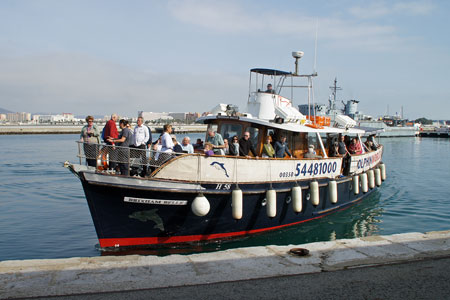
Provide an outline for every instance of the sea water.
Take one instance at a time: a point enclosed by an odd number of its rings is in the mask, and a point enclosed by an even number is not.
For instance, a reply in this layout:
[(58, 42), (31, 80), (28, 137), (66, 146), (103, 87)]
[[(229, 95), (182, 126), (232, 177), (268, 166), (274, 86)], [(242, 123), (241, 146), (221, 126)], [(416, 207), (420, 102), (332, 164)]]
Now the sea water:
[[(77, 135), (2, 135), (0, 139), (1, 150), (0, 161), (0, 260), (35, 259), (97, 256), (105, 254), (98, 250), (98, 242), (94, 227), (79, 179), (62, 166), (64, 161), (77, 162)], [(387, 179), (380, 188), (356, 205), (323, 218), (280, 230), (234, 240), (160, 249), (146, 253), (163, 255), (178, 252), (187, 253), (222, 250), (231, 248), (266, 245), (286, 245), (374, 235), (413, 232), (423, 232), (450, 229), (450, 195), (449, 191), (450, 159), (450, 139), (428, 138), (385, 138), (380, 141), (385, 147), (383, 158), (387, 169)], [(193, 143), (199, 137), (205, 137), (198, 134), (189, 134)], [(178, 141), (184, 136), (178, 135)]]

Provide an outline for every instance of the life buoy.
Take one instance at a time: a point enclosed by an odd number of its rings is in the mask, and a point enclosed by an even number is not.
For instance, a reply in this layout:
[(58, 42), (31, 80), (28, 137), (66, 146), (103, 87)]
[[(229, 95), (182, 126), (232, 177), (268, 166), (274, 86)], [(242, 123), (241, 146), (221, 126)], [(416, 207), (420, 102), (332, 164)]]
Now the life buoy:
[(107, 170), (109, 165), (109, 155), (107, 151), (101, 150), (98, 156), (97, 157), (97, 168), (100, 170)]

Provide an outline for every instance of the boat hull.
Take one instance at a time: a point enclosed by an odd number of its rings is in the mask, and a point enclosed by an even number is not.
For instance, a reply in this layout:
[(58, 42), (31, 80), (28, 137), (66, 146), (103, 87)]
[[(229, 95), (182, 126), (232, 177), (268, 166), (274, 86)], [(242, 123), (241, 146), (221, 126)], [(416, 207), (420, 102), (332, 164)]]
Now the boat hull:
[[(236, 186), (227, 184), (207, 184), (173, 183), (133, 178), (124, 178), (80, 172), (80, 177), (99, 240), (100, 248), (139, 246), (182, 243), (222, 239), (253, 234), (294, 225), (322, 217), (336, 211), (347, 207), (359, 201), (371, 193), (375, 189), (371, 189), (366, 193), (354, 194), (351, 177), (343, 177), (337, 180), (337, 203), (331, 203), (329, 194), (328, 179), (318, 179), (319, 187), (319, 205), (313, 205), (310, 200), (310, 181), (291, 181), (272, 183), (240, 184), (239, 188), (243, 191), (243, 203), (242, 218), (236, 221), (232, 216), (232, 190)], [(200, 193), (204, 195), (210, 204), (210, 210), (206, 215), (201, 217), (194, 214), (191, 208), (192, 202)], [(268, 217), (266, 210), (266, 191), (271, 188), (276, 191), (276, 217)], [(302, 211), (298, 213), (294, 212), (291, 188), (298, 184), (302, 189)]]

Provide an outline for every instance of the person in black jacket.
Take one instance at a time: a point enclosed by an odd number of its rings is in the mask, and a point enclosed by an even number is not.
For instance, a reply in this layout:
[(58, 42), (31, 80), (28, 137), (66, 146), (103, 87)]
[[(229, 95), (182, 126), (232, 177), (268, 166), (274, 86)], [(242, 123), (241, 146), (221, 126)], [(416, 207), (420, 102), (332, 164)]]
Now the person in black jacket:
[(256, 158), (257, 156), (257, 155), (252, 143), (251, 144), (250, 138), (250, 134), (249, 132), (245, 132), (243, 137), (239, 140), (239, 155), (248, 157), (250, 151)]

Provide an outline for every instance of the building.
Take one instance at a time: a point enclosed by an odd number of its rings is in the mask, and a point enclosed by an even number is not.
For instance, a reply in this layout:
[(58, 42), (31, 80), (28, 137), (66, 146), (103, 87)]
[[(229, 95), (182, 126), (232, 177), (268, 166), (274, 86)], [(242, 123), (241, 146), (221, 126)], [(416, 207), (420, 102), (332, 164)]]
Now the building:
[(196, 119), (200, 117), (202, 115), (199, 113), (196, 112), (192, 113), (187, 113), (186, 116), (186, 122), (187, 124), (194, 123)]
[(173, 117), (168, 114), (170, 113), (162, 112), (149, 112), (139, 111), (138, 114), (138, 116), (143, 118), (145, 120), (143, 121), (148, 121), (152, 122), (160, 120), (173, 120)]
[(23, 112), (18, 112), (16, 113), (10, 113), (6, 114), (6, 120), (10, 122), (26, 122), (31, 121), (31, 113)]

